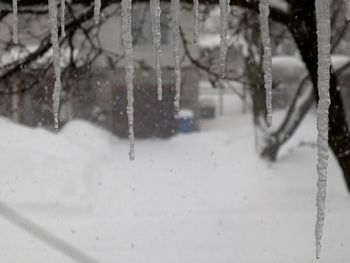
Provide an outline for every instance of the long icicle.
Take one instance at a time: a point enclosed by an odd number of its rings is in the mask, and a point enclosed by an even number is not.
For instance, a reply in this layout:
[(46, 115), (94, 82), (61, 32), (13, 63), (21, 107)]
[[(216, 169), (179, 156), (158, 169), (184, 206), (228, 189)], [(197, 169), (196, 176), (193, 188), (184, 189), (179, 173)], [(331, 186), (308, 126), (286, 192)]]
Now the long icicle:
[(175, 79), (175, 98), (174, 105), (177, 112), (180, 108), (181, 84), (181, 80), (180, 49), (180, 39), (179, 35), (180, 31), (180, 17), (181, 11), (180, 0), (171, 0), (171, 17), (172, 15), (171, 24), (172, 30), (173, 52), (174, 59)]
[(199, 39), (199, 0), (193, 0), (193, 6), (194, 24), (194, 30), (193, 39), (193, 43), (198, 43)]
[(129, 158), (130, 160), (134, 160), (134, 136), (133, 125), (134, 103), (134, 92), (133, 81), (134, 77), (133, 54), (133, 50), (131, 20), (131, 12), (132, 0), (122, 0), (121, 4), (122, 6), (122, 38), (125, 54), (125, 64), (127, 91), (127, 114), (129, 130), (129, 145), (130, 143)]
[(151, 24), (152, 23), (153, 42), (155, 61), (155, 67), (157, 79), (157, 88), (158, 100), (161, 101), (162, 99), (162, 89), (161, 68), (160, 64), (161, 50), (161, 34), (160, 13), (161, 15), (160, 1), (158, 0), (150, 0)]
[(270, 42), (269, 23), (269, 0), (260, 0), (259, 7), (260, 16), (259, 17), (261, 30), (261, 34), (263, 49), (263, 59), (264, 81), (264, 85), (266, 92), (266, 108), (267, 114), (266, 118), (268, 127), (272, 126), (272, 63), (271, 46)]
[(13, 14), (13, 25), (12, 23), (13, 29), (13, 42), (14, 44), (18, 44), (18, 4), (17, 0), (12, 0)]
[(56, 0), (48, 0), (49, 12), (49, 22), (50, 26), (51, 40), (53, 52), (53, 63), (55, 75), (55, 80), (53, 94), (52, 96), (53, 102), (54, 126), (57, 131), (59, 128), (59, 109), (60, 101), (61, 83), (61, 79), (60, 56), (60, 50), (58, 38), (58, 28), (57, 9)]
[(316, 247), (316, 257), (319, 258), (321, 250), (321, 243), (325, 217), (326, 183), (327, 185), (327, 168), (329, 155), (328, 150), (328, 130), (330, 98), (329, 89), (331, 57), (330, 56), (330, 37), (331, 33), (330, 20), (330, 5), (329, 0), (315, 0), (315, 4), (317, 25), (318, 47), (318, 90), (319, 98), (317, 110), (317, 128), (318, 132), (317, 143), (318, 154), (317, 171), (318, 175), (316, 204), (317, 208), (317, 217), (315, 229)]
[(98, 24), (99, 23), (99, 19), (101, 6), (101, 0), (94, 0), (94, 19), (96, 24)]
[(219, 0), (220, 12), (220, 43), (219, 54), (220, 73), (221, 79), (225, 77), (226, 64), (227, 44), (228, 46), (227, 39), (228, 16), (227, 7), (228, 7), (227, 0)]
[(60, 16), (61, 20), (61, 37), (65, 37), (66, 36), (65, 27), (65, 0), (61, 0), (61, 18)]

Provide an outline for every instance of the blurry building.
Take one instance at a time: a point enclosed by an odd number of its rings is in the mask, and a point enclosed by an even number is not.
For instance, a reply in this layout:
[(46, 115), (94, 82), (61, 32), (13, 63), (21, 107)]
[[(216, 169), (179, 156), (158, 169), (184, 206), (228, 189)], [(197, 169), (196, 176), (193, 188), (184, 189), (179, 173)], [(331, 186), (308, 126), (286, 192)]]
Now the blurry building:
[[(86, 63), (85, 59), (89, 56), (90, 47), (85, 45), (86, 38), (83, 33), (75, 35), (73, 42), (74, 49), (67, 45), (61, 46), (62, 63), (62, 86), (60, 120), (63, 124), (74, 118), (82, 118), (104, 127), (124, 137), (127, 131), (125, 108), (126, 96), (126, 89), (121, 32), (121, 14), (111, 15), (112, 9), (118, 9), (117, 5), (113, 5), (101, 15), (102, 24), (95, 33), (97, 37), (93, 41), (104, 52), (104, 56), (98, 56), (93, 63)], [(162, 4), (161, 24), (162, 42), (162, 53), (161, 60), (164, 102), (157, 101), (155, 72), (153, 68), (154, 61), (149, 4), (141, 3), (133, 6), (132, 26), (134, 41), (135, 80), (135, 134), (140, 137), (157, 136), (166, 137), (176, 132), (174, 97), (173, 49), (169, 24), (169, 18), (170, 4)], [(38, 60), (37, 64), (10, 77), (7, 82), (0, 83), (1, 90), (5, 91), (0, 98), (1, 102), (0, 110), (1, 114), (27, 125), (34, 126), (44, 126), (50, 129), (53, 127), (53, 119), (51, 110), (52, 100), (51, 96), (54, 82), (52, 69), (41, 66), (51, 60), (51, 49)], [(22, 48), (13, 46), (0, 50), (0, 66), (9, 65), (15, 61), (36, 50), (39, 46), (41, 39), (33, 36), (45, 35), (49, 31), (46, 15), (40, 16), (19, 16), (19, 37)], [(183, 48), (181, 47), (182, 80), (181, 103), (182, 108), (192, 109), (197, 117), (198, 84), (200, 76), (188, 60), (184, 59)], [(181, 27), (187, 39), (192, 39), (193, 31), (193, 17), (191, 12), (183, 8), (181, 16)], [(0, 28), (0, 39), (11, 41), (10, 28)], [(189, 42), (188, 46), (192, 55), (198, 57), (199, 53), (197, 48)], [(75, 60), (74, 67), (69, 63), (71, 58)], [(8, 20), (10, 25), (11, 20), (9, 15)]]

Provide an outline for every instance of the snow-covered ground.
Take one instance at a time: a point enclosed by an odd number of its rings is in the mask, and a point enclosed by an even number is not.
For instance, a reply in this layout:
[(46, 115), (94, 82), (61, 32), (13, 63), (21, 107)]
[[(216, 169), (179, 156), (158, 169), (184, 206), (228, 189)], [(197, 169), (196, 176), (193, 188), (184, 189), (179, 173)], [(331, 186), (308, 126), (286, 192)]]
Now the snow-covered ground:
[[(241, 115), (239, 102), (230, 95), (225, 97), (225, 114), (212, 121), (203, 121), (201, 132), (176, 136), (169, 140), (136, 140), (136, 161), (128, 161), (128, 142), (114, 137), (109, 133), (82, 121), (74, 120), (56, 135), (41, 129), (32, 129), (17, 125), (5, 119), (0, 119), (0, 202), (12, 208), (28, 219), (101, 263), (230, 263), (315, 262), (314, 234), (316, 181), (316, 150), (309, 146), (299, 147), (300, 142), (315, 142), (316, 134), (314, 114), (310, 114), (294, 138), (283, 150), (277, 163), (269, 164), (259, 159), (254, 152), (254, 140), (250, 114)], [(335, 160), (331, 158), (329, 168), (329, 177), (325, 228), (321, 258), (318, 262), (346, 263), (350, 262), (350, 198), (345, 188), (341, 174)], [(0, 204), (0, 263), (62, 263), (75, 262), (6, 220), (9, 215)]]

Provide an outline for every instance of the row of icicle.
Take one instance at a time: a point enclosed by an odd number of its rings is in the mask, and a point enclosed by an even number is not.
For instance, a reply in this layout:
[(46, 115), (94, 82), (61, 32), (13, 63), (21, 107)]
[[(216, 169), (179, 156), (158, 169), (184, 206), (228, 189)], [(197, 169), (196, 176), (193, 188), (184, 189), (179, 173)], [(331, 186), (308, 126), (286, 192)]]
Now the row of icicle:
[[(134, 101), (133, 94), (133, 82), (134, 74), (132, 53), (133, 53), (132, 45), (131, 24), (131, 0), (129, 1), (122, 1), (122, 34), (123, 44), (125, 51), (125, 63), (127, 90), (127, 99), (128, 101), (127, 112), (129, 127), (130, 152), (129, 154), (130, 160), (134, 160), (134, 145), (133, 122), (133, 105)], [(53, 54), (53, 61), (55, 77), (53, 96), (53, 104), (54, 126), (57, 131), (59, 128), (59, 107), (61, 84), (60, 51), (58, 33), (57, 18), (58, 14), (56, 0), (48, 0), (49, 18), (50, 30)], [(179, 35), (180, 31), (180, 0), (171, 0), (172, 20), (171, 26), (174, 51), (175, 85), (175, 94), (174, 105), (177, 112), (180, 107), (181, 79), (180, 50), (180, 39)], [(155, 66), (157, 78), (157, 88), (158, 100), (162, 100), (162, 85), (160, 59), (161, 53), (161, 45), (160, 16), (161, 12), (160, 5), (160, 0), (150, 0), (152, 29), (155, 60)], [(17, 0), (12, 0), (13, 10), (13, 42), (18, 45), (18, 33)], [(61, 36), (66, 37), (65, 26), (65, 0), (60, 0), (61, 9), (60, 14)], [(198, 24), (199, 5), (198, 0), (195, 0), (194, 6), (195, 22), (194, 42), (198, 41)], [(95, 23), (99, 23), (101, 4), (101, 0), (94, 0), (94, 19)]]
[[(328, 149), (329, 112), (330, 100), (329, 88), (331, 59), (330, 50), (330, 38), (331, 34), (330, 15), (330, 0), (315, 0), (315, 4), (317, 29), (318, 57), (318, 83), (317, 83), (319, 99), (317, 109), (317, 153), (318, 157), (317, 166), (317, 187), (316, 202), (317, 214), (315, 228), (316, 250), (316, 258), (320, 258), (321, 245), (325, 216), (326, 186), (327, 182), (327, 170), (329, 154)], [(266, 113), (267, 111), (266, 121), (269, 128), (272, 124), (272, 60), (269, 27), (268, 21), (270, 9), (269, 8), (269, 0), (260, 0), (259, 5), (261, 35), (263, 48), (263, 59), (264, 85), (266, 93)], [(347, 19), (350, 20), (350, 1), (346, 0), (347, 10)]]
[[(317, 140), (318, 154), (317, 173), (318, 171), (317, 192), (317, 218), (315, 234), (316, 238), (316, 255), (319, 259), (325, 214), (325, 206), (328, 151), (328, 111), (330, 103), (329, 91), (330, 43), (330, 5), (328, 0), (315, 0), (316, 15), (317, 21), (318, 47), (318, 83), (319, 99), (317, 115), (317, 122), (318, 136)], [(131, 18), (131, 12), (132, 0), (122, 0), (122, 39), (125, 52), (125, 65), (127, 89), (127, 115), (128, 119), (130, 150), (129, 155), (130, 161), (134, 159), (133, 107), (134, 102), (133, 89), (133, 81), (134, 75)], [(259, 7), (262, 43), (263, 47), (263, 59), (264, 85), (266, 92), (266, 122), (269, 127), (272, 123), (272, 62), (269, 27), (269, 0), (260, 0)], [(58, 32), (57, 7), (56, 0), (48, 0), (50, 29), (53, 54), (53, 61), (55, 77), (53, 96), (53, 109), (55, 128), (58, 129), (60, 92), (61, 88), (60, 52)], [(171, 0), (171, 23), (175, 76), (175, 99), (174, 104), (177, 111), (180, 107), (181, 79), (180, 58), (180, 0)], [(162, 85), (160, 59), (161, 51), (160, 0), (150, 0), (150, 6), (156, 75), (158, 100), (162, 100)], [(228, 27), (228, 17), (230, 13), (230, 0), (219, 0), (220, 12), (220, 52), (219, 56), (220, 76), (225, 77), (225, 68), (228, 43), (227, 37)], [(193, 42), (197, 44), (199, 37), (199, 0), (194, 0), (193, 10), (194, 18), (194, 29)], [(13, 43), (18, 44), (18, 35), (17, 0), (12, 0), (13, 8)], [(65, 38), (65, 0), (61, 0), (61, 36)], [(97, 24), (100, 16), (101, 0), (94, 0), (94, 19)], [(350, 19), (350, 2), (347, 0), (347, 19)]]

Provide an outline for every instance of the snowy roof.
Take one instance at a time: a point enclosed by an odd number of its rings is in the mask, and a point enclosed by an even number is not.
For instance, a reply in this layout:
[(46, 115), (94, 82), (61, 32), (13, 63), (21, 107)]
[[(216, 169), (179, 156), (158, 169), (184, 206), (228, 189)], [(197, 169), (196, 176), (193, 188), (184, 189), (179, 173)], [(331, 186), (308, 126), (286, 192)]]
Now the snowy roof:
[(277, 56), (272, 58), (272, 62), (273, 78), (274, 82), (280, 82), (289, 83), (297, 81), (303, 78), (306, 74), (306, 70), (305, 66), (303, 62), (300, 58), (292, 56)]
[(218, 30), (220, 22), (219, 18), (220, 16), (220, 11), (219, 7), (214, 7), (209, 13), (207, 17), (203, 23), (203, 28), (208, 31), (213, 32), (219, 32)]
[[(2, 67), (10, 64), (13, 63), (18, 60), (24, 58), (30, 54), (36, 51), (39, 47), (38, 45), (28, 45), (24, 48), (15, 47), (0, 55), (0, 67)], [(70, 56), (70, 52), (71, 54), (70, 48), (66, 47), (67, 48), (61, 48), (61, 66), (64, 67), (68, 65), (69, 64)], [(40, 58), (36, 60), (36, 64), (38, 65), (43, 64), (51, 60), (52, 58), (52, 49), (51, 47), (48, 51), (43, 54)], [(73, 56), (76, 58), (78, 52), (79, 51), (75, 50), (73, 52)]]
[[(293, 83), (305, 77), (308, 72), (307, 72), (303, 61), (299, 57), (289, 56), (277, 56), (272, 58), (273, 76), (273, 80), (276, 82)], [(350, 57), (343, 55), (331, 55), (331, 59), (334, 69), (336, 70), (340, 68), (346, 64), (350, 62)]]
[[(304, 63), (300, 58), (292, 56), (276, 56), (272, 58), (273, 66), (276, 67), (285, 67), (290, 69), (305, 68)], [(341, 67), (350, 62), (350, 57), (346, 55), (332, 55), (331, 58), (332, 63), (335, 69), (337, 69)]]
[(214, 48), (218, 46), (219, 46), (220, 42), (220, 35), (218, 34), (204, 34), (199, 37), (199, 46), (203, 48)]
[[(202, 48), (206, 48), (213, 49), (219, 47), (220, 43), (220, 34), (218, 33), (208, 33), (206, 34), (202, 34), (199, 39), (199, 46)], [(234, 35), (230, 40), (230, 44), (236, 48), (241, 50), (242, 54), (246, 56), (248, 55), (248, 47), (249, 45), (243, 36), (239, 35)]]
[(270, 6), (283, 11), (287, 11), (288, 9), (288, 5), (286, 1), (276, 0), (270, 0)]
[(350, 62), (350, 57), (345, 55), (332, 55), (331, 59), (334, 69), (336, 70), (340, 68), (346, 64)]
[(280, 66), (284, 67), (295, 68), (305, 67), (303, 62), (299, 57), (291, 56), (275, 56), (273, 57), (272, 58), (272, 62), (276, 67)]
[(192, 110), (188, 109), (180, 109), (176, 117), (176, 118), (181, 119), (181, 118), (184, 119), (190, 119), (194, 117), (194, 112)]

